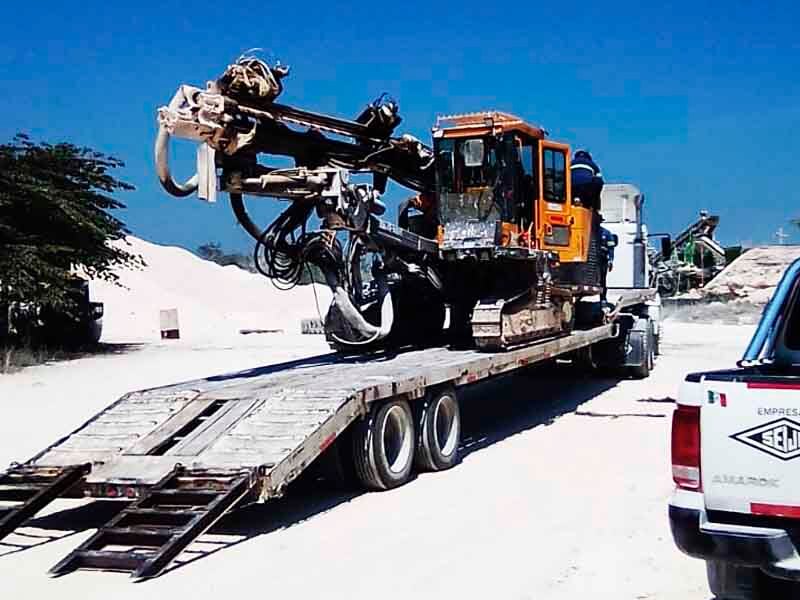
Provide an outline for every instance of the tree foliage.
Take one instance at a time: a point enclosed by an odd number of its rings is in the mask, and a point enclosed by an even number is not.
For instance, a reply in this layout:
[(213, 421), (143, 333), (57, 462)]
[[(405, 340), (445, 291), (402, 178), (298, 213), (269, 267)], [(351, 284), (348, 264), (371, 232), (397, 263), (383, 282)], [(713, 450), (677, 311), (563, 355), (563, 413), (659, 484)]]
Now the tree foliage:
[(131, 185), (115, 178), (111, 171), (123, 166), (122, 161), (93, 150), (66, 143), (55, 144), (35, 143), (20, 133), (9, 143), (0, 145), (0, 306), (18, 302), (70, 309), (72, 302), (69, 291), (76, 270), (81, 270), (90, 277), (115, 282), (119, 278), (113, 271), (114, 267), (142, 264), (140, 258), (109, 242), (122, 239), (129, 232), (123, 223), (108, 212), (126, 207), (112, 195), (117, 192), (135, 189)]

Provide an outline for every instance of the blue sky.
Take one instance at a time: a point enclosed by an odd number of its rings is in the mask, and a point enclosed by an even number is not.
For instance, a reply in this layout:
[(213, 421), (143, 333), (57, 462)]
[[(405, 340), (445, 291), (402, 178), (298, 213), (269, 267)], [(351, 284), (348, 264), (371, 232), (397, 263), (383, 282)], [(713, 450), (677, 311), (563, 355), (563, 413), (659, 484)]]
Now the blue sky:
[[(224, 198), (212, 207), (194, 199), (172, 199), (157, 184), (152, 163), (156, 108), (168, 101), (180, 83), (204, 84), (244, 50), (259, 46), (293, 68), (282, 101), (313, 110), (352, 117), (382, 91), (399, 99), (404, 130), (426, 140), (437, 114), (494, 108), (513, 112), (549, 129), (552, 138), (590, 149), (609, 181), (635, 182), (646, 192), (650, 230), (675, 232), (704, 208), (722, 215), (719, 235), (724, 243), (772, 241), (775, 230), (800, 214), (797, 190), (800, 170), (800, 42), (800, 11), (793, 2), (668, 3), (404, 2), (353, 4), (310, 2), (261, 2), (176, 2), (15, 4), (0, 23), (0, 92), (4, 117), (0, 122), (0, 139), (6, 140), (19, 130), (45, 141), (68, 141), (113, 154), (127, 162), (120, 176), (138, 189), (120, 196), (129, 208), (119, 215), (142, 238), (194, 248), (203, 241), (218, 240), (227, 248), (250, 249), (249, 238), (236, 224)], [(186, 176), (191, 166), (192, 147), (175, 145), (176, 171)], [(253, 199), (258, 215), (266, 220), (277, 208), (273, 201)], [(391, 204), (407, 194), (395, 185), (386, 199)], [(791, 241), (800, 242), (800, 229)]]

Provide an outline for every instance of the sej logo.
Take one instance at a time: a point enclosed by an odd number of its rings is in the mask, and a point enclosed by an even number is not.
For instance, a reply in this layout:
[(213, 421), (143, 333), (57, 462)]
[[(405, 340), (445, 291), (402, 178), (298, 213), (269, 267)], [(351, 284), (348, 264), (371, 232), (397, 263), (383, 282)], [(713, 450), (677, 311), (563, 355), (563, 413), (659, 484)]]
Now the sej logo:
[(787, 418), (782, 418), (771, 422), (730, 436), (730, 437), (754, 448), (783, 460), (790, 460), (800, 456), (800, 424)]

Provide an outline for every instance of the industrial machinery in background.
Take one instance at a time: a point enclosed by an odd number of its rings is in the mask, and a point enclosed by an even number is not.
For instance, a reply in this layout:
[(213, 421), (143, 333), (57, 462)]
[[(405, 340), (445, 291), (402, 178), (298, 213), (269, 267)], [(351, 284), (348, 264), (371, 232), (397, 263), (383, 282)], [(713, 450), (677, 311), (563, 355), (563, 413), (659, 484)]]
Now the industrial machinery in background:
[(654, 283), (662, 297), (668, 297), (694, 289), (703, 287), (725, 268), (742, 250), (734, 248), (726, 249), (715, 238), (715, 232), (719, 224), (719, 216), (711, 215), (706, 211), (700, 211), (699, 218), (673, 237), (668, 234), (652, 234), (650, 238), (661, 238), (661, 248), (651, 252), (654, 274)]
[[(382, 95), (352, 120), (319, 114), (276, 102), (289, 70), (246, 55), (203, 89), (182, 84), (168, 106), (159, 109), (159, 131), (155, 150), (158, 175), (165, 189), (176, 197), (197, 193), (202, 200), (215, 201), (217, 187), (228, 193), (235, 217), (254, 239), (257, 268), (279, 286), (292, 287), (311, 264), (321, 270), (334, 295), (325, 320), (326, 336), (338, 349), (364, 349), (379, 346), (428, 343), (441, 337), (449, 308), (449, 333), (457, 340), (472, 340), (479, 348), (500, 349), (573, 329), (577, 302), (582, 296), (599, 294), (601, 287), (598, 207), (589, 200), (572, 197), (569, 146), (548, 140), (546, 131), (505, 112), (485, 112), (439, 118), (434, 128), (432, 148), (411, 136), (393, 134), (401, 121), (397, 103)], [(171, 136), (199, 142), (197, 174), (185, 183), (177, 183), (170, 173), (168, 155)], [(271, 197), (289, 201), (288, 207), (267, 228), (254, 223), (246, 209), (243, 195)], [(399, 226), (379, 218), (386, 210), (381, 200), (389, 178), (417, 193), (400, 211)], [(290, 157), (296, 166), (287, 169), (264, 165), (258, 159), (270, 155)], [(358, 180), (361, 173), (372, 175), (371, 183)]]

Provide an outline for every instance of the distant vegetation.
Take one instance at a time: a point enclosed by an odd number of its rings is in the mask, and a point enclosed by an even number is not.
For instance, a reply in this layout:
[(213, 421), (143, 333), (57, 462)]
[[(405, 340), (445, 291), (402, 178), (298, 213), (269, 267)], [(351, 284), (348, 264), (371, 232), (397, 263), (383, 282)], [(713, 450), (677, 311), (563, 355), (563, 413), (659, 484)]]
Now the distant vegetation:
[(211, 261), (224, 266), (234, 265), (251, 272), (257, 272), (253, 259), (252, 254), (246, 254), (239, 252), (230, 253), (223, 250), (219, 242), (208, 242), (197, 247), (196, 254), (203, 259)]

